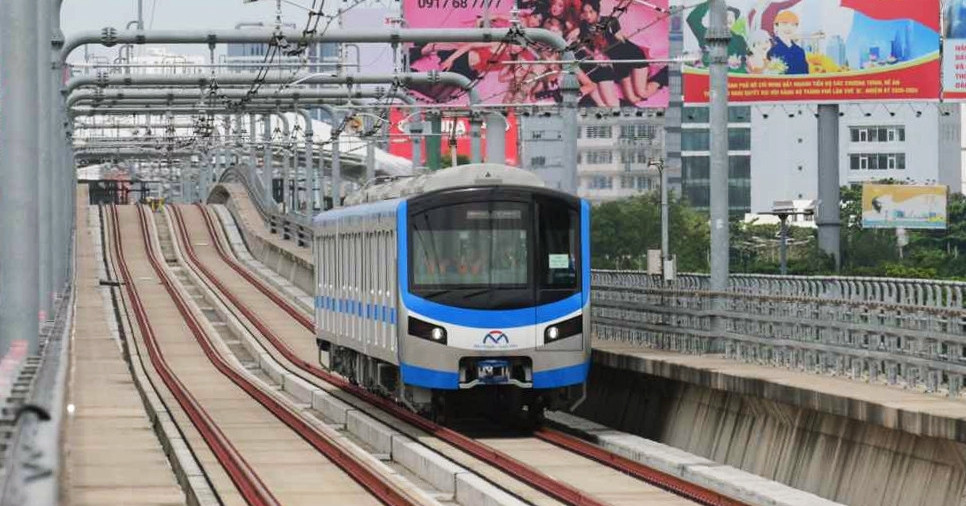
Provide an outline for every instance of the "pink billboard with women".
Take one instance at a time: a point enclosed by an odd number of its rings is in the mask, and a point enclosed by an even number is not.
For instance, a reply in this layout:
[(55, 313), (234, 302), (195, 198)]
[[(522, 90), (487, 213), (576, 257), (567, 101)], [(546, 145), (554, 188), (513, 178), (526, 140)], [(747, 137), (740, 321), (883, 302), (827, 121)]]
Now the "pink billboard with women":
[[(580, 62), (577, 73), (581, 91), (580, 105), (586, 107), (667, 107), (669, 98), (667, 61), (669, 46), (669, 0), (517, 0), (519, 24), (527, 28), (541, 28), (556, 32), (569, 42)], [(414, 45), (409, 48), (409, 64), (412, 71), (442, 70), (462, 74), (472, 81), (482, 103), (508, 105), (551, 104), (561, 102), (561, 55), (548, 48), (537, 45), (522, 47), (496, 41), (491, 43), (434, 43)], [(484, 26), (486, 16), (492, 28), (511, 27), (513, 0), (403, 0), (403, 15), (410, 28), (472, 28)], [(442, 103), (468, 103), (468, 97), (461, 90), (448, 86), (437, 85), (413, 90), (423, 98)]]

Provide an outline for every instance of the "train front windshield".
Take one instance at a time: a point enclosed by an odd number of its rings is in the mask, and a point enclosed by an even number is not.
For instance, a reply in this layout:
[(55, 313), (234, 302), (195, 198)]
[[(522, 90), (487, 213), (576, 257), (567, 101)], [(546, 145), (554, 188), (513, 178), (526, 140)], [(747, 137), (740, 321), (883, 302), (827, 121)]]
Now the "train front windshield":
[(435, 207), (413, 214), (410, 218), (410, 268), (412, 293), (428, 300), (451, 306), (475, 309), (512, 309), (550, 303), (567, 297), (579, 291), (579, 214), (569, 206), (549, 198), (541, 198), (531, 202), (497, 201), (456, 203)]

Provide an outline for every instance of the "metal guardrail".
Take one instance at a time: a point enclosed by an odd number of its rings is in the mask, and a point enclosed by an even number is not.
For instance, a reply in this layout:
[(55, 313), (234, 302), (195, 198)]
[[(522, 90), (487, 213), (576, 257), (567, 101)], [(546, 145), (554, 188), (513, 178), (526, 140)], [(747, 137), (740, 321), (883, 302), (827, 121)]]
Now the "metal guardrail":
[[(681, 274), (672, 282), (638, 271), (595, 270), (592, 274), (592, 323), (597, 338), (632, 343), (647, 347), (692, 354), (719, 353), (737, 360), (907, 387), (932, 392), (945, 392), (952, 397), (960, 396), (966, 374), (966, 283), (915, 279), (856, 277), (822, 277), (731, 274), (727, 292), (712, 292), (707, 274)], [(262, 216), (279, 227), (292, 226), (294, 220), (267, 213)], [(723, 319), (723, 335), (711, 331), (714, 319)], [(722, 310), (714, 311), (713, 300), (720, 299)], [(311, 238), (311, 227), (297, 231)], [(261, 193), (251, 196), (258, 203)]]
[[(790, 276), (751, 274), (730, 274), (728, 293), (829, 298), (845, 300), (946, 308), (963, 308), (966, 291), (966, 282), (897, 278)], [(607, 280), (608, 284), (614, 286), (620, 285), (645, 289), (673, 289), (703, 291), (710, 291), (710, 277), (704, 274), (681, 274), (672, 282), (667, 284), (658, 276), (652, 276), (639, 271), (595, 270), (595, 279)]]
[[(963, 309), (964, 283), (907, 279), (733, 275), (727, 292), (710, 292), (706, 275), (685, 275), (667, 285), (658, 277), (639, 272), (613, 271), (593, 271), (592, 302), (594, 328), (598, 339), (632, 342), (644, 346), (687, 353), (720, 353), (738, 360), (895, 385), (932, 392), (945, 391), (950, 397), (960, 396), (966, 372), (966, 313)], [(712, 332), (712, 323), (716, 317), (722, 320), (723, 335)], [(712, 302), (719, 298), (722, 309), (716, 312)]]
[(65, 384), (68, 362), (66, 355), (73, 317), (74, 290), (71, 286), (68, 297), (62, 298), (58, 306), (55, 320), (41, 329), (43, 339), (37, 355), (28, 357), (18, 380), (23, 400), (6, 404), (4, 415), (13, 415), (12, 426), (5, 444), (0, 473), (0, 505), (55, 505), (59, 503), (59, 490), (61, 470), (61, 457), (60, 439), (62, 430)]
[(265, 189), (260, 178), (254, 178), (254, 181), (250, 181), (246, 170), (240, 170), (236, 168), (229, 168), (222, 176), (221, 181), (225, 182), (239, 180), (247, 190), (256, 208), (272, 234), (281, 234), (286, 241), (294, 238), (300, 247), (309, 247), (311, 243), (312, 231), (311, 217), (302, 215), (292, 214), (285, 215), (280, 213), (274, 205), (264, 201)]

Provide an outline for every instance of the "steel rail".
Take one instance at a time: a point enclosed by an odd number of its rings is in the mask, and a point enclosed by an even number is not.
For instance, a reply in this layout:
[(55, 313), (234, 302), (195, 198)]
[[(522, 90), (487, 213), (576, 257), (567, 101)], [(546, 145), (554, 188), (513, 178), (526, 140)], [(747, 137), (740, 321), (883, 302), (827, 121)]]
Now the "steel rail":
[[(569, 504), (601, 504), (598, 500), (507, 455), (455, 431), (441, 426), (386, 399), (363, 389), (299, 357), (231, 292), (224, 289), (222, 283), (190, 252), (189, 256), (198, 267), (253, 324), (282, 355), (300, 369), (353, 395), (487, 463), (496, 467), (547, 494)], [(557, 432), (552, 435), (544, 430), (534, 434), (539, 438), (658, 487), (707, 505), (737, 505), (742, 504), (722, 495), (622, 457), (573, 437)], [(314, 322), (236, 261), (226, 251), (215, 230), (215, 225), (206, 208), (196, 204), (203, 217), (209, 234), (220, 258), (236, 272), (308, 330), (314, 331)]]
[[(702, 504), (710, 506), (737, 506), (745, 504), (725, 495), (621, 456), (569, 434), (554, 430), (543, 428), (534, 432), (535, 437), (575, 453), (655, 486)], [(228, 254), (223, 245), (216, 235), (214, 221), (204, 206), (196, 204), (205, 220), (206, 226), (220, 258), (245, 279), (307, 329), (314, 331), (314, 323), (313, 319), (295, 307)], [(435, 431), (450, 432), (461, 438), (467, 438), (461, 434), (436, 424), (409, 411), (392, 404), (395, 409), (389, 413), (397, 415), (397, 409), (406, 414), (405, 420), (430, 433), (439, 436)], [(316, 372), (326, 372), (309, 363), (303, 370), (323, 379)], [(283, 351), (288, 347), (277, 349), (295, 364), (306, 363), (296, 356), (290, 357)], [(440, 437), (458, 448), (462, 446)], [(362, 390), (367, 397), (374, 395), (369, 392)], [(413, 416), (418, 419), (418, 423), (410, 420)], [(353, 390), (360, 389), (350, 384)], [(494, 453), (500, 453), (495, 450), (489, 449)], [(381, 400), (385, 398), (374, 396)], [(508, 460), (513, 457), (505, 456)]]
[[(207, 334), (202, 331), (194, 334), (205, 354), (218, 370), (268, 410), (281, 421), (383, 503), (389, 505), (411, 505), (416, 503), (411, 500), (393, 484), (364, 465), (353, 456), (333, 443), (289, 408), (265, 392), (229, 365), (213, 346)], [(149, 256), (153, 267), (170, 295), (175, 299), (184, 317), (194, 318), (180, 293), (175, 290), (172, 283), (161, 262), (151, 249)], [(182, 238), (189, 244), (183, 223), (179, 222)], [(144, 211), (142, 206), (138, 206), (139, 215), (144, 219)]]
[[(123, 245), (120, 234), (120, 223), (116, 205), (112, 205), (109, 213), (113, 222), (113, 246), (119, 270), (123, 279), (123, 284), (148, 352), (151, 363), (165, 384), (196, 428), (247, 503), (254, 506), (274, 506), (280, 504), (250, 466), (211, 418), (207, 412), (181, 382), (171, 369), (160, 350), (154, 330), (137, 290), (136, 290), (127, 264)], [(151, 246), (139, 215), (139, 221), (146, 248), (151, 252)], [(194, 333), (197, 320), (185, 318), (187, 323)]]

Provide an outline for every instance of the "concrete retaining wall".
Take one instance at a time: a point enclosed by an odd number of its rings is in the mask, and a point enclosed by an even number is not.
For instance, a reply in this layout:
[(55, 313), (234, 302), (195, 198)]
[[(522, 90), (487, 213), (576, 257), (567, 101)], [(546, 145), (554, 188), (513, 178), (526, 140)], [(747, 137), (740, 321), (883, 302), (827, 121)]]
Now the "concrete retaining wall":
[(577, 410), (579, 415), (605, 425), (663, 443), (836, 501), (854, 505), (961, 505), (966, 487), (966, 445), (949, 440), (919, 436), (844, 417), (822, 413), (781, 403), (605, 366), (598, 363), (592, 368), (587, 401)]

